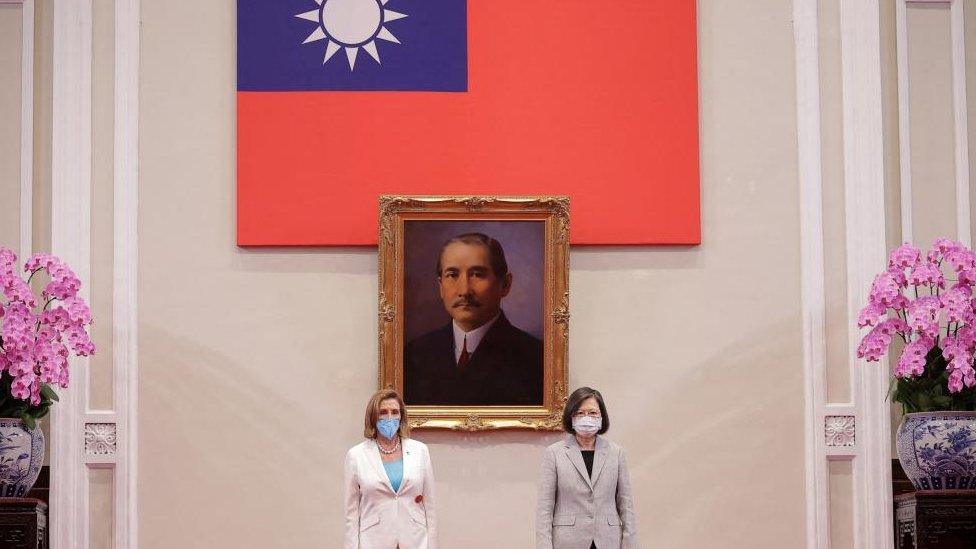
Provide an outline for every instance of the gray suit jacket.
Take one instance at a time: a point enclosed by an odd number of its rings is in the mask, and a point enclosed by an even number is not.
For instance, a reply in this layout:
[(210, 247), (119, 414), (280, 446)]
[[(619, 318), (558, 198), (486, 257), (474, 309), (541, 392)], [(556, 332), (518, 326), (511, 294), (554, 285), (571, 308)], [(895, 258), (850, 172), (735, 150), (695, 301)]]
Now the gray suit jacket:
[(592, 477), (588, 475), (579, 446), (574, 436), (570, 435), (563, 440), (547, 447), (544, 453), (538, 501), (536, 541), (536, 549), (589, 549), (591, 542), (595, 542), (598, 549), (638, 549), (633, 501), (625, 456), (621, 447), (598, 435), (595, 450)]

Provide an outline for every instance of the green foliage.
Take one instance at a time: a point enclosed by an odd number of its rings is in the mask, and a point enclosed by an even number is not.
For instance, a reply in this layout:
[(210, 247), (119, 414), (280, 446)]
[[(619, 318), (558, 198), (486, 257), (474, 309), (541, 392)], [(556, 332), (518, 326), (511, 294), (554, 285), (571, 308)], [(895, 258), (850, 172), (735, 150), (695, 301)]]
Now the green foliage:
[(0, 374), (0, 417), (18, 418), (24, 421), (26, 428), (35, 428), (37, 420), (46, 416), (52, 404), (59, 400), (55, 391), (48, 384), (42, 384), (40, 393), (41, 401), (36, 405), (31, 405), (29, 401), (14, 398), (11, 394), (11, 386), (13, 379), (6, 371)]
[(891, 399), (901, 404), (904, 413), (947, 411), (976, 411), (976, 388), (965, 388), (957, 393), (949, 393), (948, 388), (948, 373), (946, 369), (947, 363), (939, 347), (934, 347), (927, 353), (925, 372), (921, 377), (906, 379), (895, 378), (892, 383), (890, 393)]

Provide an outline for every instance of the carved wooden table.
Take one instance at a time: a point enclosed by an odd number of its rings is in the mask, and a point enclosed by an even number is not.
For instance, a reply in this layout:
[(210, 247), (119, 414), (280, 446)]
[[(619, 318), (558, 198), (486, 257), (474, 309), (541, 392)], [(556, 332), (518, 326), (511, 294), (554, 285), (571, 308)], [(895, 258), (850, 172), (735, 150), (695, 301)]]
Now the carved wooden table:
[(969, 490), (948, 490), (936, 492), (915, 492), (895, 496), (895, 509), (896, 523), (895, 532), (897, 549), (976, 549), (976, 493)]
[(48, 549), (47, 504), (36, 498), (0, 498), (0, 547), (7, 549)]

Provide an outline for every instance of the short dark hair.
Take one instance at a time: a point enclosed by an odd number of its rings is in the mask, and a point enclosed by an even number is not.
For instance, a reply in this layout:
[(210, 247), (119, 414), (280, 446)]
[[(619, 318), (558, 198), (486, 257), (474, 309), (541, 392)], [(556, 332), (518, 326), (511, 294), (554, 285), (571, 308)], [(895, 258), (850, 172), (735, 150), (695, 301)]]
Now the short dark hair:
[(576, 433), (572, 425), (573, 416), (578, 410), (584, 401), (591, 397), (595, 398), (600, 410), (602, 418), (602, 424), (598, 434), (603, 434), (608, 431), (610, 424), (608, 413), (602, 396), (599, 391), (589, 387), (580, 387), (573, 392), (568, 398), (564, 408), (562, 419), (562, 424), (565, 431), (575, 435)]
[(489, 259), (489, 263), (496, 277), (504, 277), (508, 272), (508, 267), (503, 248), (498, 241), (482, 233), (473, 232), (459, 235), (448, 239), (442, 246), (438, 255), (436, 274), (439, 278), (442, 272), (441, 261), (444, 251), (451, 243), (462, 243), (470, 245), (479, 245), (485, 247), (488, 251)]

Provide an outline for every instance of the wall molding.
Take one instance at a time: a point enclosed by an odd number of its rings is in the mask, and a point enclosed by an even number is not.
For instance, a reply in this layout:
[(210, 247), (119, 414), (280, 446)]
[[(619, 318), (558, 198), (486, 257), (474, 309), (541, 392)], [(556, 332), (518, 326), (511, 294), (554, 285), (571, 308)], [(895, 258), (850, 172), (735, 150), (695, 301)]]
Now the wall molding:
[[(52, 490), (51, 494), (52, 546), (61, 549), (88, 549), (90, 533), (89, 472), (96, 469), (112, 469), (114, 474), (113, 513), (114, 547), (133, 549), (137, 547), (137, 427), (138, 393), (137, 314), (138, 126), (139, 61), (140, 39), (139, 0), (115, 0), (114, 9), (113, 244), (113, 410), (92, 410), (89, 405), (89, 361), (85, 356), (72, 359), (73, 386), (63, 392), (59, 405), (52, 408), (51, 437)], [(54, 73), (54, 104), (52, 138), (52, 250), (74, 268), (83, 282), (91, 279), (92, 107), (93, 6), (91, 0), (54, 2), (54, 65), (61, 68)], [(88, 300), (91, 295), (87, 285), (81, 293)]]
[(801, 255), (801, 288), (803, 321), (805, 461), (806, 495), (806, 548), (811, 549), (829, 549), (830, 530), (827, 464), (825, 454), (822, 417), (825, 396), (826, 360), (823, 213), (822, 181), (822, 146), (819, 59), (818, 0), (794, 0), (793, 13), (796, 66), (798, 154), (800, 197)]
[(892, 529), (889, 410), (886, 399), (888, 376), (887, 364), (866, 364), (856, 359), (853, 352), (862, 333), (854, 321), (876, 272), (885, 262), (885, 227), (880, 25), (880, 0), (843, 0), (839, 1), (843, 113), (845, 224), (847, 271), (847, 308), (851, 402), (831, 403), (826, 400), (826, 358), (822, 156), (818, 0), (793, 0), (797, 81), (797, 120), (801, 223), (801, 278), (804, 344), (806, 501), (806, 545), (808, 549), (830, 549), (829, 461), (851, 461), (853, 465), (853, 546), (858, 549), (890, 549), (893, 545)]
[(114, 400), (119, 438), (115, 458), (116, 468), (114, 501), (115, 507), (115, 546), (130, 549), (138, 547), (138, 420), (138, 323), (137, 312), (138, 236), (138, 196), (140, 4), (140, 0), (115, 0), (115, 52), (114, 199), (113, 306)]
[(857, 359), (853, 352), (862, 334), (854, 321), (867, 296), (874, 275), (886, 264), (884, 180), (884, 158), (881, 69), (880, 12), (879, 0), (840, 0), (842, 71), (844, 162), (848, 317), (849, 367), (852, 384), (853, 414), (830, 414), (856, 416), (856, 444), (854, 448), (854, 547), (866, 549), (889, 549), (893, 547), (890, 448), (890, 410), (886, 399), (889, 371), (885, 359), (879, 364), (870, 364)]
[[(52, 156), (52, 251), (71, 265), (81, 280), (90, 282), (91, 196), (92, 147), (91, 124), (92, 8), (90, 0), (54, 2), (53, 7), (53, 64), (58, 68), (53, 75)], [(51, 546), (60, 549), (83, 549), (88, 547), (88, 481), (83, 451), (84, 413), (87, 399), (88, 357), (75, 357), (71, 359), (73, 385), (60, 393), (60, 403), (52, 408), (51, 433)], [(82, 287), (82, 297), (90, 298), (90, 284)]]
[(793, 0), (797, 81), (797, 116), (801, 233), (801, 280), (804, 345), (806, 504), (806, 548), (811, 549), (830, 549), (831, 527), (828, 466), (831, 461), (851, 461), (854, 468), (854, 547), (861, 549), (886, 549), (892, 547), (888, 408), (886, 403), (887, 367), (859, 363), (853, 353), (861, 334), (854, 321), (877, 268), (884, 263), (885, 229), (880, 57), (880, 7), (877, 0), (840, 0), (843, 115), (845, 219), (847, 258), (847, 331), (850, 352), (847, 367), (850, 374), (852, 402), (828, 402), (826, 392), (826, 303), (823, 216), (822, 144), (818, 0)]
[[(854, 547), (861, 549), (890, 549), (893, 545), (890, 408), (887, 399), (889, 368), (886, 360), (873, 365), (856, 359), (853, 352), (863, 332), (855, 324), (857, 313), (865, 302), (874, 275), (886, 264), (885, 187), (881, 68), (880, 0), (839, 0), (841, 31), (847, 284), (847, 308), (851, 402), (830, 403), (826, 401), (825, 316), (821, 158), (818, 0), (794, 0), (793, 11), (797, 80), (797, 112), (801, 229), (801, 274), (804, 345), (806, 501), (806, 548), (829, 549), (830, 528), (827, 462), (836, 460), (853, 462)], [(970, 244), (969, 178), (963, 2), (959, 0), (917, 0), (952, 5), (953, 99), (956, 138), (955, 151), (958, 240)], [(898, 0), (896, 8), (898, 61), (901, 192), (901, 217), (904, 240), (912, 240), (912, 202), (907, 59), (907, 2)]]

